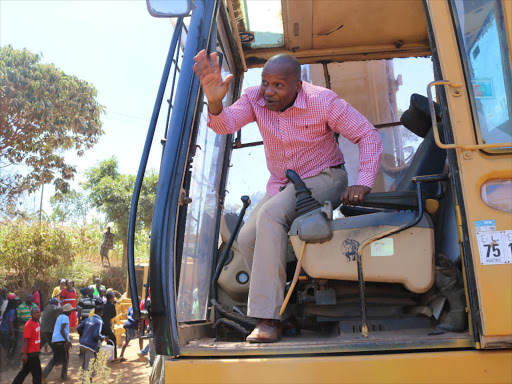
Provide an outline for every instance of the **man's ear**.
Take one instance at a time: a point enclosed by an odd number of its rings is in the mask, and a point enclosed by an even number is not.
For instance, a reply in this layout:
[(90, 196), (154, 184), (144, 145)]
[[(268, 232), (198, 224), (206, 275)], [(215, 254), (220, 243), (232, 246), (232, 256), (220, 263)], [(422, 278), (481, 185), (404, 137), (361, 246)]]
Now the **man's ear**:
[(297, 89), (297, 91), (300, 91), (302, 88), (302, 80), (301, 80), (296, 83)]

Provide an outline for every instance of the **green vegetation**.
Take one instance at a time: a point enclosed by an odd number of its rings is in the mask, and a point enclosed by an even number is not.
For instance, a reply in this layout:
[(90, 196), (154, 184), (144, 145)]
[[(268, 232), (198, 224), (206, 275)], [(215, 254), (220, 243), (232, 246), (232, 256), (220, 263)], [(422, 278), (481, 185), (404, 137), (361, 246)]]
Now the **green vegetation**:
[(100, 350), (97, 354), (95, 359), (92, 359), (89, 364), (89, 371), (84, 371), (81, 367), (79, 371), (79, 376), (82, 380), (82, 384), (88, 384), (95, 383), (104, 384), (111, 383), (116, 384), (120, 383), (122, 376), (123, 372), (122, 370), (117, 373), (115, 377), (112, 377), (112, 372), (107, 363), (108, 356), (108, 352), (104, 350)]
[[(102, 278), (104, 285), (124, 293), (126, 282), (125, 278), (126, 270), (121, 267), (122, 253), (122, 241), (115, 243), (114, 249), (110, 254), (112, 268), (106, 269), (101, 266), (99, 253), (105, 224), (98, 223), (66, 226), (56, 223), (44, 221), (26, 221), (21, 219), (0, 223), (0, 287), (5, 286), (19, 294), (30, 291), (33, 283), (37, 283), (47, 301), (51, 292), (61, 278), (73, 279), (78, 289), (92, 284), (93, 278), (97, 276)], [(149, 262), (149, 232), (145, 227), (136, 232), (135, 247), (135, 253), (139, 262)], [(112, 231), (116, 233), (116, 225)]]
[[(74, 76), (67, 75), (54, 65), (41, 63), (41, 55), (6, 46), (0, 49), (0, 287), (5, 286), (19, 294), (30, 291), (35, 282), (41, 290), (46, 301), (60, 278), (72, 278), (77, 289), (91, 284), (95, 276), (100, 276), (106, 286), (124, 293), (125, 287), (128, 220), (135, 179), (134, 175), (119, 174), (117, 158), (106, 159), (87, 171), (84, 190), (71, 190), (69, 182), (76, 175), (76, 169), (65, 156), (71, 153), (81, 156), (96, 144), (103, 133), (100, 117), (105, 108), (96, 102), (97, 92), (93, 85)], [(150, 170), (144, 179), (138, 208), (135, 253), (139, 262), (149, 261), (149, 229), (151, 225), (158, 175)], [(49, 183), (53, 183), (56, 192), (50, 201), (52, 209), (51, 214), (27, 212), (21, 204), (24, 198)], [(112, 222), (111, 227), (114, 237), (114, 247), (109, 256), (112, 268), (101, 268), (99, 251), (107, 222)], [(95, 213), (100, 213), (103, 218), (90, 222)]]
[[(92, 207), (105, 214), (107, 220), (117, 224), (118, 231), (116, 240), (121, 239), (123, 242), (123, 267), (125, 264), (127, 249), (127, 241), (129, 214), (131, 202), (135, 181), (135, 176), (120, 174), (118, 170), (118, 163), (116, 158), (112, 157), (99, 163), (96, 167), (89, 169), (86, 173), (87, 180), (84, 186), (88, 191)], [(138, 205), (137, 220), (137, 232), (151, 227), (152, 218), (158, 180), (158, 175), (152, 171), (148, 171), (145, 176), (142, 187)]]
[(56, 190), (66, 192), (69, 188), (69, 181), (75, 176), (76, 168), (65, 159), (64, 152), (72, 150), (79, 156), (83, 156), (86, 149), (92, 148), (102, 134), (100, 115), (104, 109), (96, 100), (97, 92), (94, 86), (74, 76), (67, 75), (52, 64), (41, 63), (41, 55), (31, 53), (27, 50), (15, 50), (10, 46), (0, 47), (0, 211), (15, 211), (15, 203), (24, 192), (34, 192), (43, 185), (53, 182)]

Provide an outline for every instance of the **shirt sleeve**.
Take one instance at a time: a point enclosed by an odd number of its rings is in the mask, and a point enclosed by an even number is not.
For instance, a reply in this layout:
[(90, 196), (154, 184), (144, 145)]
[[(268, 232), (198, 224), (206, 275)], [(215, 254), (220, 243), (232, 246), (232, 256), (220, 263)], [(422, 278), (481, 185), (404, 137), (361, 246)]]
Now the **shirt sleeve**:
[(217, 115), (213, 115), (208, 112), (208, 119), (207, 126), (219, 134), (230, 134), (239, 130), (244, 126), (256, 120), (254, 111), (248, 96), (245, 94), (230, 106), (225, 108)]
[(380, 135), (374, 126), (359, 112), (343, 99), (339, 99), (335, 93), (333, 93), (331, 102), (328, 108), (327, 114), (329, 127), (334, 131), (339, 133), (355, 144), (358, 144), (359, 150), (359, 170), (356, 184), (372, 188), (375, 178), (380, 166), (380, 161), (383, 148), (382, 141)]
[(28, 320), (24, 327), (23, 334), (23, 338), (26, 339), (30, 339), (32, 335), (33, 327), (29, 324)]

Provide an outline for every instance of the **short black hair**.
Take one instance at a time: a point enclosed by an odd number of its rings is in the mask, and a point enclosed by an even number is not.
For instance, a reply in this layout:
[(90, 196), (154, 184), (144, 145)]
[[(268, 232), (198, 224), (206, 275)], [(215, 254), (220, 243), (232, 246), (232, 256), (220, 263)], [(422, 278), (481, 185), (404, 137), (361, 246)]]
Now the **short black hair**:
[(106, 293), (106, 298), (109, 299), (115, 296), (113, 293), (113, 292), (110, 291)]
[(103, 305), (96, 305), (94, 309), (95, 313), (95, 314), (102, 313), (103, 311)]

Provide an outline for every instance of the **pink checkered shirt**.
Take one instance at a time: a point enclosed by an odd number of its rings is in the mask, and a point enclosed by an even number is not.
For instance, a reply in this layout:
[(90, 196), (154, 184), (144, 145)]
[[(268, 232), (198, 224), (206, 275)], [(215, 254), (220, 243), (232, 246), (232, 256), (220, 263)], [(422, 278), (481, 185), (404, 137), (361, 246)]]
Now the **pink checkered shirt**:
[(299, 92), (293, 106), (282, 112), (272, 111), (266, 108), (258, 86), (248, 88), (240, 99), (217, 115), (209, 114), (208, 126), (220, 134), (232, 134), (250, 122), (257, 122), (263, 139), (268, 169), (271, 175), (265, 191), (271, 196), (275, 196), (288, 181), (285, 176), (285, 170), (292, 169), (302, 178), (317, 176), (323, 169), (344, 163), (343, 155), (334, 137), (336, 131), (359, 146), (359, 169), (357, 184), (372, 187), (380, 164), (380, 159), (383, 148), (380, 135), (370, 122), (349, 104), (328, 89), (303, 82), (302, 88)]

